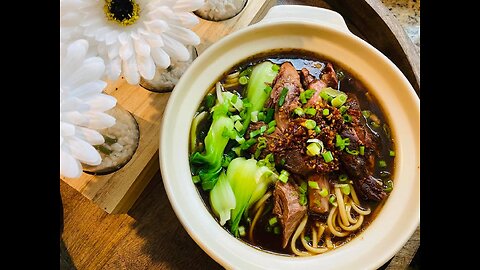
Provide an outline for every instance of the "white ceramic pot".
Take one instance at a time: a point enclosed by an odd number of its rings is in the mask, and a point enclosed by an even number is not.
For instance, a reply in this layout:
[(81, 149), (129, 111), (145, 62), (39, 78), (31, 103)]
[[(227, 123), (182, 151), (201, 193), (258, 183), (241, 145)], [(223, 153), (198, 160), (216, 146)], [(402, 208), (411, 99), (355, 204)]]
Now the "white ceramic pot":
[[(397, 67), (379, 51), (350, 32), (339, 13), (324, 9), (302, 6), (277, 6), (272, 8), (261, 22), (226, 36), (203, 52), (188, 69), (177, 84), (166, 106), (160, 137), (160, 160), (162, 177), (168, 197), (177, 216), (188, 233), (200, 247), (222, 266), (229, 269), (377, 269), (395, 255), (409, 239), (419, 224), (420, 216), (420, 181), (419, 134), (420, 110), (419, 99), (409, 82)], [(395, 186), (379, 214), (364, 232), (340, 248), (313, 257), (292, 257), (268, 253), (254, 248), (235, 238), (219, 225), (207, 210), (191, 178), (188, 158), (189, 132), (192, 119), (207, 90), (223, 73), (249, 56), (279, 48), (298, 48), (318, 53), (352, 71), (375, 96), (381, 104), (390, 124), (396, 147), (394, 180)]]

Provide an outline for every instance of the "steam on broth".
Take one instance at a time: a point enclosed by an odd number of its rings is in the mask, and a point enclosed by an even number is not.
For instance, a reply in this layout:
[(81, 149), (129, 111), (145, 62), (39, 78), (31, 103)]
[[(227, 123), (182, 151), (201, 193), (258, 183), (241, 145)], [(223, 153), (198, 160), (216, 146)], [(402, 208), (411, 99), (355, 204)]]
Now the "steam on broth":
[(193, 119), (190, 137), (190, 160), (192, 177), (207, 207), (220, 224), (234, 236), (257, 248), (270, 252), (296, 256), (308, 256), (320, 254), (342, 246), (363, 231), (372, 221), (392, 190), (395, 154), (394, 141), (388, 122), (378, 102), (357, 78), (341, 66), (318, 55), (300, 50), (281, 50), (254, 56), (231, 68), (208, 90)]

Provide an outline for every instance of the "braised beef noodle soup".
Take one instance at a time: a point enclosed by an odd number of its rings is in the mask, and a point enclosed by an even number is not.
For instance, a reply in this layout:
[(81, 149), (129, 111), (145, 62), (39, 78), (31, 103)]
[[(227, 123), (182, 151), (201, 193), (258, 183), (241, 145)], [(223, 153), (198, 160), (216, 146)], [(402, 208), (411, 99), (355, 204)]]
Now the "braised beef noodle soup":
[(190, 165), (192, 177), (206, 206), (220, 225), (234, 236), (254, 247), (265, 251), (295, 256), (308, 256), (321, 254), (340, 247), (361, 233), (375, 218), (393, 188), (393, 179), (395, 152), (394, 141), (387, 119), (375, 98), (354, 75), (328, 59), (305, 51), (295, 50), (283, 50), (257, 55), (246, 60), (229, 70), (209, 88), (192, 121), (190, 137)]

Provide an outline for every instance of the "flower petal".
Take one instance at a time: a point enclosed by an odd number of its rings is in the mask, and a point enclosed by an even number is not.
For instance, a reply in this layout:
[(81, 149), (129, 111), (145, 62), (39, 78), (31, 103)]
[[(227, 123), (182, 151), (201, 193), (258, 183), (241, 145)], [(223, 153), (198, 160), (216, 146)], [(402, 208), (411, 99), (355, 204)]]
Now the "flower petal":
[(81, 127), (76, 127), (75, 131), (75, 135), (79, 138), (87, 142), (92, 145), (99, 145), (104, 143), (105, 141), (104, 137), (97, 131), (92, 129)]
[(81, 98), (101, 93), (103, 90), (107, 85), (108, 84), (104, 81), (100, 80), (94, 80), (81, 85), (74, 89), (70, 91), (68, 95), (76, 97)]
[(171, 61), (169, 56), (162, 48), (158, 47), (156, 48), (152, 48), (151, 51), (151, 55), (157, 67), (166, 68), (169, 66), (170, 66)]
[(163, 48), (165, 51), (167, 53), (173, 58), (179, 61), (186, 61), (190, 59), (190, 54), (187, 48), (182, 44), (176, 40), (166, 35), (164, 35), (164, 37), (165, 47)]
[(81, 176), (82, 172), (82, 167), (79, 161), (76, 160), (73, 156), (66, 152), (61, 149), (60, 152), (60, 175), (70, 178), (78, 178)]
[(138, 84), (140, 80), (140, 76), (138, 71), (136, 58), (134, 57), (130, 57), (130, 59), (126, 60), (124, 59), (122, 62), (122, 67), (123, 73), (128, 83), (134, 85)]
[(195, 15), (193, 13), (187, 12), (180, 12), (182, 13), (177, 13), (177, 17), (181, 25), (188, 28), (192, 28), (193, 27), (199, 23), (199, 18)]
[(83, 39), (80, 39), (73, 42), (68, 46), (64, 52), (65, 55), (61, 58), (61, 70), (65, 73), (72, 72), (76, 69), (81, 65), (88, 49), (89, 45), (87, 41)]
[(191, 30), (186, 28), (173, 25), (172, 25), (170, 30), (167, 34), (171, 37), (182, 43), (186, 45), (196, 45), (200, 44), (200, 39), (198, 35), (194, 32)]
[(119, 55), (124, 61), (130, 59), (133, 54), (133, 46), (131, 37), (126, 34), (127, 33), (121, 33), (123, 34), (119, 35), (119, 40), (121, 44), (120, 48), (119, 49)]
[(115, 97), (109, 95), (103, 94), (97, 94), (99, 95), (90, 96), (83, 99), (84, 103), (89, 105), (89, 110), (98, 111), (106, 111), (116, 106), (117, 101)]
[(194, 11), (200, 8), (205, 4), (204, 0), (177, 0), (173, 7), (174, 10), (177, 11), (188, 11), (186, 12)]
[(70, 137), (72, 138), (66, 139), (67, 143), (63, 145), (65, 149), (66, 147), (70, 152), (72, 156), (81, 162), (90, 165), (99, 165), (101, 162), (101, 157), (97, 150), (93, 146), (81, 139), (76, 137)]
[(115, 58), (120, 55), (119, 54), (120, 44), (118, 43), (114, 43), (110, 45), (107, 45), (107, 54), (109, 59), (111, 60)]
[(102, 59), (98, 57), (91, 57), (84, 60), (82, 65), (67, 77), (66, 76), (65, 81), (61, 82), (63, 88), (67, 90), (74, 88), (91, 81), (99, 79), (103, 75), (105, 68), (104, 63)]
[(121, 61), (120, 57), (116, 57), (109, 62), (107, 67), (106, 68), (107, 76), (109, 80), (117, 80), (121, 73)]
[(116, 121), (116, 119), (110, 115), (106, 113), (100, 112), (90, 111), (82, 114), (83, 116), (87, 118), (87, 120), (85, 124), (80, 126), (98, 130), (110, 127), (114, 125)]
[(141, 76), (146, 79), (151, 81), (154, 77), (156, 69), (155, 64), (153, 59), (149, 55), (147, 56), (138, 56), (137, 60), (138, 70)]
[(148, 56), (149, 58), (150, 54), (150, 47), (148, 43), (142, 38), (137, 38), (132, 41), (134, 41), (134, 45), (135, 51), (137, 54), (138, 55), (146, 57)]
[(152, 19), (154, 20), (146, 21), (145, 20), (144, 24), (148, 30), (154, 33), (160, 34), (168, 30), (169, 29), (169, 25), (166, 21), (159, 19)]

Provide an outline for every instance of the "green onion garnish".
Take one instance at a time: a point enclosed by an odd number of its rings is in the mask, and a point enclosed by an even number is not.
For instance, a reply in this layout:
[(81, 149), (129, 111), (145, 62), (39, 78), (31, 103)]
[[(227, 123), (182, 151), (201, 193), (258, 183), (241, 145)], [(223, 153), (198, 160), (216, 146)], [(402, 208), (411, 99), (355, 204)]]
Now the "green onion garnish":
[(237, 95), (233, 95), (231, 98), (231, 103), (235, 104), (237, 102), (238, 98), (238, 96)]
[(343, 94), (340, 94), (334, 98), (331, 102), (332, 106), (336, 107), (337, 108), (341, 106), (345, 103), (347, 99), (347, 95), (342, 93)]
[(349, 185), (347, 184), (336, 184), (335, 187), (339, 187), (342, 193), (346, 195), (349, 195), (351, 190)]
[(286, 96), (288, 92), (288, 88), (284, 87), (281, 92), (280, 95), (278, 102), (278, 105), (281, 106), (284, 104)]
[(349, 106), (344, 106), (344, 105), (340, 107), (339, 110), (339, 111), (342, 115), (348, 110)]
[(263, 112), (258, 112), (258, 113), (257, 117), (259, 121), (264, 121), (265, 119), (265, 113)]
[(385, 182), (385, 186), (384, 191), (387, 192), (391, 192), (393, 189), (393, 182), (392, 180), (388, 180)]
[(323, 116), (328, 116), (330, 113), (328, 108), (324, 109), (323, 110), (322, 112)]
[(320, 196), (323, 197), (327, 197), (328, 195), (329, 194), (327, 189), (326, 188), (322, 188), (319, 192)]
[(380, 173), (379, 173), (381, 178), (389, 177), (391, 174), (390, 172), (386, 171), (380, 171)]
[(323, 153), (322, 152), (323, 159), (324, 157), (325, 162), (328, 162), (326, 163), (333, 161), (333, 156), (331, 152), (332, 151), (327, 151)]
[(379, 160), (378, 165), (380, 166), (378, 167), (385, 168), (387, 166), (386, 162), (383, 160)]
[(359, 147), (359, 153), (360, 155), (364, 155), (365, 145), (364, 147), (363, 145)]
[(305, 92), (301, 92), (299, 97), (300, 101), (302, 104), (306, 104), (307, 102), (305, 95)]
[(258, 122), (258, 111), (252, 111), (251, 114), (251, 121), (254, 122)]
[(252, 72), (253, 68), (254, 67), (250, 66), (249, 67), (242, 71), (239, 75), (240, 77), (243, 76), (249, 76)]
[(318, 134), (322, 133), (321, 132), (321, 130), (319, 126), (315, 126), (314, 131)]
[(208, 94), (205, 99), (205, 105), (207, 109), (208, 109), (212, 108), (215, 104), (216, 96), (213, 94)]
[(94, 148), (107, 155), (111, 154), (113, 151), (109, 149), (103, 145), (95, 145)]
[(268, 134), (270, 134), (274, 132), (276, 128), (276, 126), (271, 126), (273, 127), (269, 127), (266, 132)]
[(304, 112), (302, 108), (300, 107), (296, 107), (298, 108), (295, 108), (293, 112), (295, 112), (293, 113), (299, 116), (303, 116), (304, 114)]
[(325, 92), (321, 91), (323, 92), (319, 92), (321, 93), (319, 94), (322, 99), (328, 101), (328, 102), (333, 98)]
[(359, 151), (357, 150), (350, 150), (347, 146), (346, 149), (345, 149), (348, 154), (354, 155), (358, 155), (359, 153)]
[(336, 197), (334, 194), (330, 194), (329, 199), (330, 204), (335, 205), (333, 206), (337, 206)]
[(344, 122), (348, 123), (352, 122), (352, 118), (349, 114), (345, 113), (343, 116), (343, 118)]
[(240, 226), (239, 225), (238, 230), (240, 236), (244, 236), (246, 235), (245, 228), (244, 226)]
[(310, 242), (311, 240), (311, 238), (307, 235), (305, 236), (304, 237), (305, 241)]
[(250, 138), (250, 139), (246, 141), (242, 144), (240, 146), (241, 150), (245, 150), (249, 149), (252, 145), (256, 143), (258, 141), (254, 138)]
[(321, 148), (319, 144), (317, 143), (311, 143), (306, 147), (307, 149), (306, 154), (310, 156), (315, 156), (320, 154), (321, 152)]
[(243, 130), (243, 124), (239, 121), (237, 120), (234, 125), (235, 129), (239, 132)]
[(284, 170), (282, 170), (279, 176), (279, 180), (283, 182), (284, 183), (286, 183), (288, 180), (290, 173), (288, 171)]
[(273, 71), (277, 71), (281, 68), (276, 64), (273, 64), (271, 68), (272, 68)]
[(194, 175), (196, 176), (192, 176), (193, 183), (195, 183), (195, 184), (200, 182), (201, 180), (199, 175)]
[(243, 98), (242, 100), (244, 108), (248, 108), (252, 106), (253, 105), (249, 102), (248, 98)]
[(346, 174), (343, 174), (339, 175), (339, 181), (342, 182), (346, 182), (348, 180), (348, 176)]
[(337, 133), (336, 138), (335, 146), (339, 148), (339, 150), (343, 150), (346, 146), (350, 145), (350, 139), (348, 138), (342, 139), (342, 137), (338, 134)]
[(242, 118), (238, 115), (233, 115), (229, 117), (231, 118), (230, 119), (235, 122), (236, 121), (242, 120), (240, 119)]
[(281, 231), (280, 227), (277, 226), (273, 228), (273, 230), (274, 234), (278, 235), (282, 232)]
[(316, 113), (316, 109), (314, 108), (308, 108), (304, 110), (305, 114), (309, 115), (310, 116), (314, 116)]
[(309, 99), (314, 95), (315, 91), (314, 89), (309, 89), (304, 92), (305, 94), (305, 98), (308, 99)]
[(371, 121), (370, 124), (372, 127), (376, 128), (376, 129), (380, 127), (380, 125), (373, 121)]
[(268, 123), (268, 127), (275, 127), (276, 125), (276, 120), (272, 120), (272, 121)]
[(394, 157), (395, 155), (395, 151), (391, 150), (389, 152), (389, 156)]
[(269, 108), (268, 107), (267, 112), (265, 119), (265, 122), (269, 122), (273, 120), (275, 110), (273, 108)]
[(368, 119), (370, 117), (371, 113), (372, 112), (368, 110), (364, 110), (361, 112), (364, 117)]
[(304, 194), (300, 194), (299, 197), (299, 203), (302, 205), (306, 205), (307, 201), (306, 195), (303, 193)]
[(271, 91), (272, 91), (272, 87), (270, 86), (268, 86), (264, 88), (265, 93), (268, 95), (270, 95)]
[(315, 128), (316, 124), (316, 122), (314, 120), (308, 119), (305, 122), (305, 126), (307, 129), (311, 129), (310, 130)]
[(276, 224), (278, 220), (277, 221), (277, 217), (273, 217), (271, 218), (270, 218), (268, 222), (270, 226), (272, 226)]
[(313, 181), (308, 181), (308, 186), (313, 189), (320, 189), (320, 188), (317, 182)]
[(244, 137), (236, 136), (235, 140), (240, 144), (243, 144), (245, 142), (245, 138)]

